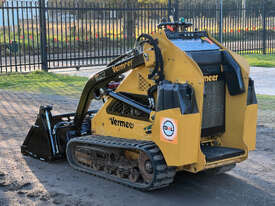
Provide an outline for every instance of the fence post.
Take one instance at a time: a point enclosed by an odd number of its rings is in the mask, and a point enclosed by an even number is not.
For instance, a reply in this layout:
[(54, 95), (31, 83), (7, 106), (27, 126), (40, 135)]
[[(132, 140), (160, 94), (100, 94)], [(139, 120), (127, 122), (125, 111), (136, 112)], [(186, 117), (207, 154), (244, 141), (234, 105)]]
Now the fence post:
[(174, 21), (178, 21), (178, 14), (179, 8), (179, 4), (178, 0), (174, 0)]
[(171, 0), (168, 0), (168, 21), (169, 19), (172, 14), (172, 5)]
[(220, 6), (220, 10), (219, 25), (219, 40), (222, 44), (223, 40), (223, 0), (220, 0), (220, 4), (219, 8)]
[(262, 44), (263, 49), (263, 53), (265, 56), (266, 52), (266, 10), (265, 6), (266, 2), (267, 1), (263, 0), (263, 4), (262, 9), (263, 13), (262, 17), (263, 25), (263, 39), (262, 43), (263, 45)]
[(48, 68), (47, 51), (47, 38), (46, 33), (47, 35), (46, 26), (46, 15), (45, 0), (39, 0), (39, 11), (40, 29), (40, 37), (41, 47), (40, 45), (41, 52), (41, 56), (42, 70), (46, 72), (48, 72)]

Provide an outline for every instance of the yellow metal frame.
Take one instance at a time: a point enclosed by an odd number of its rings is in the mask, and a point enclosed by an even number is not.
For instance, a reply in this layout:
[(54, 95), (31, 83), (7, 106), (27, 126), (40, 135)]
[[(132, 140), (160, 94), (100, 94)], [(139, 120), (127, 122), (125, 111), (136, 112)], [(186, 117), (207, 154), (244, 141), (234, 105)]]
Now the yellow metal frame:
[[(107, 114), (106, 109), (113, 99), (109, 98), (92, 120), (92, 131), (96, 134), (100, 135), (141, 140), (146, 140), (155, 142), (161, 150), (168, 166), (176, 166), (180, 170), (186, 170), (195, 173), (202, 170), (234, 163), (240, 162), (246, 159), (249, 151), (255, 149), (256, 133), (257, 105), (246, 105), (250, 68), (248, 64), (243, 58), (227, 49), (214, 39), (210, 37), (210, 40), (214, 42), (224, 50), (227, 50), (240, 65), (246, 90), (242, 95), (231, 96), (226, 88), (226, 126), (225, 133), (220, 137), (218, 137), (220, 146), (238, 148), (244, 150), (245, 154), (241, 156), (224, 160), (208, 163), (206, 162), (205, 157), (200, 148), (201, 140), (201, 129), (204, 85), (205, 79), (198, 65), (182, 51), (171, 42), (167, 38), (164, 31), (161, 30), (154, 33), (153, 38), (158, 40), (158, 44), (163, 55), (165, 79), (174, 83), (188, 83), (193, 87), (199, 112), (195, 114), (182, 115), (179, 109), (171, 109), (150, 114), (153, 118), (148, 121), (144, 121)], [(141, 88), (139, 84), (141, 77), (146, 80), (146, 85), (154, 86), (154, 82), (148, 79), (148, 75), (154, 66), (155, 55), (147, 44), (144, 48), (145, 62), (145, 66), (135, 68), (130, 73), (116, 90), (116, 92), (127, 92), (136, 94), (147, 95), (147, 91)], [(163, 141), (160, 130), (162, 118), (169, 118), (177, 122), (177, 135), (175, 141)], [(122, 127), (112, 124), (111, 118), (133, 124), (133, 128)], [(148, 134), (144, 128), (152, 126), (152, 133)]]

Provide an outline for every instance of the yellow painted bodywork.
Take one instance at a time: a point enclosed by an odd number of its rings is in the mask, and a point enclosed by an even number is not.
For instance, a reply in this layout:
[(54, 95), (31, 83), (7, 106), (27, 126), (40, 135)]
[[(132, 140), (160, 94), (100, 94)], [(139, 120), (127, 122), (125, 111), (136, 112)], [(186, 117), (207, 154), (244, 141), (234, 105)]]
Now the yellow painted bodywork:
[(254, 104), (247, 106), (245, 113), (244, 133), (243, 135), (244, 137), (244, 141), (247, 146), (249, 151), (254, 150), (255, 150), (256, 144), (256, 134), (257, 116), (258, 106), (257, 104)]
[[(198, 113), (192, 114), (182, 115), (178, 108), (157, 112), (151, 115), (153, 119), (146, 121), (112, 115), (107, 113), (106, 109), (113, 99), (108, 97), (108, 99), (92, 120), (92, 132), (95, 134), (123, 138), (152, 141), (156, 143), (162, 152), (168, 166), (176, 166), (180, 170), (186, 170), (194, 173), (206, 169), (220, 166), (239, 162), (245, 160), (248, 154), (248, 150), (254, 150), (255, 148), (257, 109), (257, 105), (248, 105), (246, 104), (249, 75), (250, 70), (249, 66), (243, 58), (233, 52), (229, 51), (232, 56), (241, 66), (246, 92), (240, 95), (231, 96), (226, 88), (226, 106), (225, 133), (217, 138), (220, 146), (227, 147), (238, 148), (245, 151), (244, 155), (237, 157), (209, 163), (206, 162), (205, 157), (200, 148), (201, 140), (201, 132), (203, 100), (204, 82), (205, 78), (197, 64), (181, 50), (168, 40), (163, 30), (154, 33), (153, 38), (158, 39), (158, 44), (163, 55), (165, 79), (174, 83), (188, 83), (194, 88), (198, 109)], [(148, 75), (152, 70), (154, 66), (154, 55), (146, 43), (144, 49), (145, 57), (145, 66), (141, 66), (133, 69), (116, 90), (116, 92), (125, 92), (142, 95), (147, 95), (147, 89), (156, 83), (148, 79)], [(177, 123), (177, 141), (173, 142), (166, 141), (162, 141), (160, 131), (160, 122), (162, 118), (169, 118), (174, 119)], [(131, 128), (117, 126), (111, 123), (111, 118), (121, 121), (132, 123), (135, 127)], [(152, 133), (146, 133), (144, 129), (152, 125)], [(214, 39), (209, 38), (214, 42), (221, 47), (221, 49), (227, 50)], [(213, 76), (210, 80), (216, 80)]]
[[(156, 118), (152, 129), (154, 132), (153, 140), (158, 146), (161, 150), (163, 154), (168, 165), (179, 166), (191, 164), (196, 163), (198, 158), (198, 154), (200, 142), (200, 133), (201, 128), (199, 124), (194, 124), (194, 122), (199, 122), (201, 118), (199, 113), (194, 114), (182, 115), (179, 108), (174, 108), (176, 109), (172, 109), (161, 111), (156, 113)], [(177, 120), (177, 144), (172, 144), (161, 139), (160, 128), (161, 127), (160, 122), (160, 118), (166, 118), (166, 117)]]

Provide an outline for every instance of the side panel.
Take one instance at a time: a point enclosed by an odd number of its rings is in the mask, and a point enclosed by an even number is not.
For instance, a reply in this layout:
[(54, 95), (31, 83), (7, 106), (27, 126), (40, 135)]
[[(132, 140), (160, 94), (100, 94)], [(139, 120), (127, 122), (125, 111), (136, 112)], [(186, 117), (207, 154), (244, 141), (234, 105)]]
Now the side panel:
[[(222, 145), (220, 146), (236, 148), (244, 150), (246, 150), (246, 146), (245, 146), (243, 138), (244, 128), (245, 115), (246, 107), (246, 101), (247, 93), (241, 94), (242, 95), (232, 96), (230, 95), (228, 90), (226, 87), (226, 111), (225, 115), (226, 115), (225, 121), (226, 125), (225, 126), (225, 132), (222, 136), (221, 141), (222, 141)], [(247, 89), (248, 82), (247, 80), (246, 87)]]
[(241, 149), (245, 151), (245, 155), (247, 156), (247, 146), (245, 143), (243, 133), (244, 135), (245, 127), (244, 123), (245, 121), (245, 116), (247, 104), (248, 83), (249, 79), (248, 76), (247, 71), (249, 71), (249, 66), (247, 69), (247, 65), (242, 62), (238, 62), (238, 55), (232, 55), (235, 54), (230, 52), (230, 53), (237, 61), (241, 68), (244, 84), (245, 88), (245, 92), (242, 94), (237, 95), (233, 96), (229, 93), (228, 86), (226, 86), (226, 99), (225, 108), (226, 106), (225, 115), (226, 115), (225, 122), (226, 123), (225, 132), (222, 136), (221, 141), (221, 146)]
[(186, 53), (182, 51), (177, 47), (169, 40), (167, 38), (163, 31), (158, 31), (152, 36), (158, 40), (158, 44), (161, 49), (164, 61), (164, 69), (165, 79), (174, 83), (187, 83), (191, 85), (195, 91), (196, 100), (199, 112), (202, 113), (203, 99), (203, 94), (204, 82), (203, 75), (199, 67)]
[(111, 101), (111, 97), (98, 112), (92, 120), (92, 132), (97, 135), (110, 136), (129, 139), (146, 140), (151, 141), (151, 135), (150, 133), (146, 133), (146, 128), (153, 124), (151, 122), (143, 121), (125, 117), (108, 114), (106, 110)]
[(241, 69), (242, 74), (245, 88), (245, 93), (238, 95), (232, 97), (229, 93), (228, 88), (226, 88), (226, 117), (225, 121), (226, 125), (225, 132), (222, 137), (221, 142), (221, 146), (237, 148), (242, 149), (246, 151), (246, 157), (247, 155), (247, 147), (244, 135), (246, 132), (245, 124), (246, 110), (247, 105), (246, 104), (248, 88), (248, 85), (250, 69), (249, 65), (244, 58), (237, 54), (227, 49), (216, 40), (210, 37), (210, 39), (218, 45), (224, 50), (230, 53), (230, 54), (238, 63)]
[(168, 166), (180, 166), (197, 162), (199, 153), (200, 147), (201, 118), (199, 113), (194, 114), (182, 115), (179, 108), (174, 108), (176, 109), (172, 109), (161, 111), (156, 113), (156, 117), (155, 122), (152, 128), (153, 137), (153, 141), (158, 145), (161, 150)]
[(255, 150), (256, 144), (256, 131), (257, 119), (257, 115), (258, 105), (256, 104), (251, 104), (253, 105), (248, 105), (246, 109), (245, 115), (244, 132), (243, 137), (244, 135), (244, 141), (249, 151), (254, 150)]
[(149, 71), (149, 69), (145, 67), (141, 66), (142, 67), (138, 67), (131, 71), (116, 90), (116, 92), (126, 92), (130, 93), (143, 95), (147, 95), (147, 90), (156, 83), (152, 82), (154, 81), (148, 79)]

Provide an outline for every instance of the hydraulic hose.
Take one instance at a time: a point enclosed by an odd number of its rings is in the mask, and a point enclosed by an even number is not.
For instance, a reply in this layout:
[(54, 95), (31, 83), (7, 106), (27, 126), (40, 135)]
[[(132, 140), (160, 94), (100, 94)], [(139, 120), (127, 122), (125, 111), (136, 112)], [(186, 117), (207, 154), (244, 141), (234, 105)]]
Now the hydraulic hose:
[(160, 77), (154, 81), (158, 84), (160, 81), (164, 80), (164, 74), (163, 63), (163, 59), (161, 51), (157, 44), (157, 40), (154, 40), (153, 37), (147, 34), (142, 34), (137, 38), (137, 42), (141, 42), (139, 41), (143, 38), (147, 41), (143, 41), (142, 43), (146, 42), (150, 44), (153, 48), (155, 53), (155, 67), (153, 71), (148, 77), (149, 79), (153, 79), (153, 78), (156, 74)]

